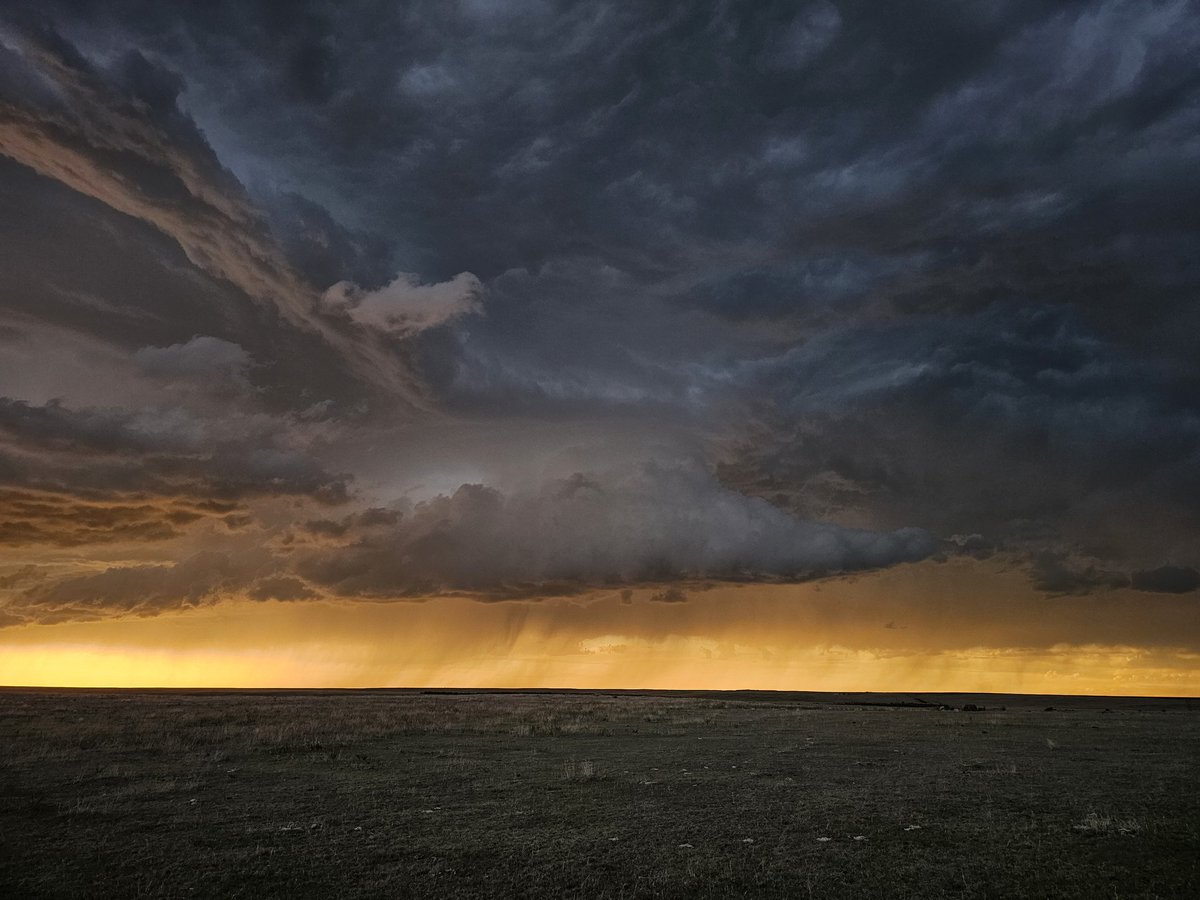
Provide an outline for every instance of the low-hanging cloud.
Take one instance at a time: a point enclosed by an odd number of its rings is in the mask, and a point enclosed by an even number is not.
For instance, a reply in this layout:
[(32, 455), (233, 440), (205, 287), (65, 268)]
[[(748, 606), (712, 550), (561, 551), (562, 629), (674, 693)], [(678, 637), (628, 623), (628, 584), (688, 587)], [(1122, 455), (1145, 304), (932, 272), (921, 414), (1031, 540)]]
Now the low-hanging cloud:
[[(183, 408), (168, 409), (74, 408), (61, 403), (31, 404), (0, 397), (0, 486), (83, 496), (89, 500), (124, 506), (146, 497), (189, 498), (197, 502), (235, 500), (248, 497), (304, 496), (329, 505), (348, 500), (349, 476), (330, 471), (303, 449), (311, 442), (299, 424), (287, 419), (229, 411), (224, 419), (200, 417)], [(54, 510), (41, 524), (57, 532), (63, 516)], [(26, 535), (37, 534), (33, 521), (25, 523)]]
[(199, 552), (172, 564), (120, 565), (81, 574), (37, 573), (5, 607), (15, 621), (46, 622), (114, 615), (153, 615), (243, 597), (255, 600), (305, 601), (324, 598), (421, 599), (444, 594), (468, 595), (480, 600), (511, 600), (575, 594), (617, 585), (661, 584), (649, 599), (660, 603), (686, 603), (685, 582), (702, 579), (747, 582), (800, 581), (926, 559), (937, 549), (928, 532), (913, 528), (879, 532), (800, 520), (762, 501), (724, 489), (699, 467), (648, 464), (638, 469), (592, 476), (580, 474), (508, 493), (480, 484), (464, 484), (452, 493), (419, 503), (368, 509), (339, 519), (318, 520), (250, 549), (227, 542), (225, 549)]
[[(263, 4), (187, 5), (111, 0), (84, 13), (70, 0), (7, 0), (0, 15), (0, 246), (7, 248), (0, 329), (0, 547), (19, 561), (73, 558), (71, 577), (93, 578), (99, 560), (120, 560), (109, 577), (65, 587), (65, 568), (37, 569), (36, 617), (129, 612), (118, 584), (155, 599), (138, 612), (238, 596), (298, 600), (316, 596), (417, 597), (448, 591), (502, 598), (641, 584), (659, 602), (679, 601), (691, 578), (782, 580), (880, 566), (926, 553), (923, 530), (945, 538), (945, 554), (1012, 565), (1040, 594), (1121, 596), (1124, 603), (1192, 602), (1200, 568), (1200, 378), (1194, 336), (1200, 328), (1200, 189), (1193, 140), (1200, 127), (1200, 14), (1188, 2), (1061, 4), (1019, 0), (978, 11), (921, 1), (708, 3), (668, 17), (648, 4), (410, 2), (365, 18), (351, 6), (299, 1), (281, 18)], [(194, 552), (257, 541), (271, 551), (244, 570)], [(707, 469), (628, 470), (628, 459), (704, 459)], [(392, 502), (408, 490), (447, 493), (422, 505)], [(627, 469), (545, 484), (544, 475)]]
[(769, 504), (723, 488), (705, 473), (694, 468), (648, 465), (631, 473), (591, 477), (580, 474), (508, 495), (480, 484), (464, 484), (455, 493), (415, 505), (396, 525), (352, 533), (344, 543), (313, 552), (298, 562), (299, 574), (337, 594), (381, 597), (454, 590), (496, 595), (550, 593), (597, 585), (697, 578), (760, 579), (802, 579), (833, 573), (880, 567), (925, 558), (936, 549), (930, 534), (918, 529), (875, 532), (797, 519)]
[(93, 574), (72, 577), (37, 586), (27, 591), (11, 610), (33, 621), (47, 621), (94, 618), (120, 614), (149, 615), (212, 603), (241, 593), (261, 574), (269, 575), (274, 564), (268, 553), (262, 550), (251, 550), (238, 553), (204, 551), (169, 565), (114, 566)]
[(1131, 584), (1134, 590), (1161, 593), (1188, 593), (1200, 590), (1200, 571), (1190, 567), (1168, 565), (1149, 570), (1142, 570), (1134, 572), (1131, 579)]

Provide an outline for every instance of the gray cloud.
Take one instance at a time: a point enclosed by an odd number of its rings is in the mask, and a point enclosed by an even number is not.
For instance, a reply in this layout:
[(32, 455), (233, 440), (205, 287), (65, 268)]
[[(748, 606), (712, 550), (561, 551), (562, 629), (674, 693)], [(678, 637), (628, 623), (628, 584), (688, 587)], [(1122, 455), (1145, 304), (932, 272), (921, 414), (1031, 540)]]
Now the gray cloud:
[[(369, 596), (418, 595), (446, 590), (473, 591), (492, 596), (555, 593), (604, 584), (692, 578), (805, 578), (923, 559), (935, 549), (929, 534), (912, 528), (880, 533), (798, 520), (762, 501), (721, 488), (702, 472), (683, 468), (648, 467), (640, 471), (596, 478), (579, 475), (508, 495), (480, 485), (464, 485), (456, 491), (416, 505), (394, 524), (366, 533), (350, 531), (340, 546), (311, 553), (297, 564), (302, 576), (336, 593)], [(343, 537), (339, 529), (326, 526), (311, 529), (326, 536)]]
[(171, 378), (179, 377), (192, 378), (228, 378), (241, 381), (252, 362), (248, 353), (237, 344), (210, 336), (198, 335), (186, 342), (163, 347), (143, 347), (133, 354), (133, 361), (149, 374)]
[[(95, 618), (113, 614), (154, 615), (165, 611), (210, 604), (224, 597), (235, 596), (265, 567), (269, 574), (271, 562), (267, 554), (261, 552), (225, 553), (206, 550), (171, 565), (115, 566), (95, 574), (66, 578), (28, 591), (9, 610), (39, 622)], [(264, 590), (274, 596), (269, 580)]]
[[(880, 522), (903, 522), (946, 535), (976, 532), (1007, 548), (1036, 555), (1068, 546), (1108, 560), (1105, 567), (1128, 573), (1130, 564), (1152, 564), (1165, 550), (1191, 560), (1199, 533), (1190, 524), (1200, 506), (1200, 418), (1194, 373), (1139, 358), (1096, 336), (1069, 309), (993, 307), (972, 317), (907, 319), (827, 330), (778, 356), (741, 365), (728, 377), (753, 386), (762, 401), (758, 427), (733, 441), (722, 476), (731, 485), (772, 499), (802, 515), (822, 514), (853, 523), (866, 507)], [(1164, 518), (1175, 522), (1165, 549), (1157, 523)]]
[[(0, 95), (0, 153), (121, 213), (143, 221), (175, 241), (191, 263), (207, 273), (233, 284), (255, 303), (268, 304), (287, 324), (320, 337), (364, 380), (416, 401), (421, 387), (401, 355), (371, 339), (337, 329), (317, 314), (317, 292), (296, 275), (278, 250), (238, 182), (219, 163), (198, 129), (176, 106), (177, 76), (162, 72), (136, 51), (114, 77), (98, 70), (54, 32), (43, 29), (5, 31), (1, 45), (3, 68), (19, 70), (0, 86), (9, 89)], [(32, 98), (14, 89), (30, 81), (44, 86)]]
[(0, 490), (0, 546), (25, 547), (40, 545), (71, 547), (100, 544), (161, 542), (180, 537), (183, 529), (209, 515), (208, 511), (180, 499), (148, 502), (147, 498), (121, 494), (87, 498), (59, 492), (28, 490)]
[[(806, 577), (917, 558), (940, 536), (943, 552), (1015, 560), (1045, 592), (1188, 591), (1200, 544), (1200, 372), (1194, 346), (1200, 327), (1200, 183), (1195, 164), (1200, 113), (1200, 15), (1184, 0), (946, 4), (862, 0), (687, 4), (416, 2), (364, 10), (329, 3), (93, 4), (15, 0), (0, 15), (0, 241), (7, 250), (0, 313), (0, 482), (13, 492), (6, 540), (60, 546), (143, 540), (190, 560), (197, 529), (187, 515), (294, 536), (290, 550), (238, 583), (257, 597), (303, 598), (309, 590), (380, 596), (446, 589), (500, 595), (658, 577)], [(565, 471), (625, 471), (559, 496)], [(156, 563), (136, 578), (172, 581), (174, 569)], [(266, 514), (249, 503), (297, 499)], [(354, 500), (354, 512), (311, 507)], [(392, 502), (413, 491), (427, 504)], [(661, 460), (653, 478), (637, 461)]]
[(348, 495), (347, 476), (329, 473), (310, 455), (288, 446), (290, 424), (270, 417), (235, 415), (223, 419), (194, 417), (181, 409), (168, 410), (74, 409), (55, 403), (37, 406), (0, 397), (0, 479), (10, 485), (56, 492), (83, 492), (96, 497), (119, 497), (122, 492), (151, 492), (169, 497), (184, 496), (200, 501), (234, 499), (257, 496), (304, 495), (323, 503), (344, 503)]
[(1151, 570), (1135, 571), (1130, 582), (1135, 590), (1166, 593), (1187, 593), (1200, 590), (1200, 573), (1195, 568), (1176, 566), (1162, 566)]
[[(392, 509), (371, 509), (339, 519), (310, 520), (296, 533), (271, 536), (260, 532), (253, 546), (203, 550), (170, 564), (114, 565), (99, 572), (19, 571), (5, 587), (18, 589), (4, 609), (16, 621), (52, 622), (117, 614), (147, 615), (215, 603), (230, 597), (292, 601), (329, 597), (386, 599), (423, 598), (450, 592), (493, 600), (563, 595), (619, 584), (669, 583), (649, 597), (654, 602), (686, 602), (687, 592), (670, 582), (714, 578), (740, 581), (809, 579), (922, 560), (936, 549), (932, 537), (916, 529), (875, 532), (798, 520), (766, 503), (723, 489), (695, 468), (650, 469), (595, 478), (578, 475), (507, 495), (475, 483), (461, 486), (455, 493)], [(74, 529), (111, 529), (107, 540), (153, 541), (153, 536), (121, 533), (141, 521), (135, 514), (161, 522), (168, 518), (163, 511), (104, 506), (104, 522), (74, 522)]]
[(1122, 574), (1100, 569), (1093, 563), (1080, 563), (1070, 560), (1066, 554), (1049, 551), (1043, 551), (1034, 558), (1030, 572), (1034, 587), (1052, 594), (1087, 593), (1097, 589), (1127, 587), (1130, 579)]
[(300, 579), (285, 575), (277, 575), (261, 578), (250, 585), (246, 594), (252, 599), (262, 601), (270, 600), (293, 601), (314, 599), (321, 596)]

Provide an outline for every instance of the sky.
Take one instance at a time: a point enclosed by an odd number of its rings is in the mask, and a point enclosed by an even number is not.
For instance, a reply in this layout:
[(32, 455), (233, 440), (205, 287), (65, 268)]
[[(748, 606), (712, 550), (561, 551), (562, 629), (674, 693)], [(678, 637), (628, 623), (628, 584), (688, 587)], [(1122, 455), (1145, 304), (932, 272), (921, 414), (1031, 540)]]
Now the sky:
[(422, 0), (382, 3), (8, 0), (0, 11), (0, 684), (219, 686), (532, 686), (1200, 694), (1200, 21), (1188, 0), (615, 3), (556, 0)]

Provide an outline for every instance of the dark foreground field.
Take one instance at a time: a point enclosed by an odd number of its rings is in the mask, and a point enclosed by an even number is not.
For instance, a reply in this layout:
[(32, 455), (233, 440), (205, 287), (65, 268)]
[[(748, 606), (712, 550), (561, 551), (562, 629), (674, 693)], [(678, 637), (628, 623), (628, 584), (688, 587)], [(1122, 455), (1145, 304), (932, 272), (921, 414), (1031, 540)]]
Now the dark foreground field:
[(850, 703), (912, 703), (911, 695), (814, 695), (534, 694), (381, 692), (85, 692), (0, 690), (0, 896), (636, 897), (749, 896), (806, 897), (1198, 897), (1200, 889), (1200, 704), (1176, 701), (924, 696), (929, 702), (986, 705), (982, 712)]

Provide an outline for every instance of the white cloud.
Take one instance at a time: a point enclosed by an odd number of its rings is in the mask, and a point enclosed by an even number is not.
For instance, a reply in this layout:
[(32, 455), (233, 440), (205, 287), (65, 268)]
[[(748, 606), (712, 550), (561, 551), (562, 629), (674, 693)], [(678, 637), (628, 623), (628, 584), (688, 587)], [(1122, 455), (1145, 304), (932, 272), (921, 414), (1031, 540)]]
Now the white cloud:
[(365, 291), (355, 283), (344, 281), (334, 284), (322, 296), (322, 305), (328, 310), (340, 310), (360, 325), (393, 335), (408, 336), (452, 321), (469, 314), (482, 312), (482, 285), (478, 278), (469, 272), (463, 272), (444, 282), (423, 285), (418, 275), (402, 272), (389, 284), (375, 291)]

